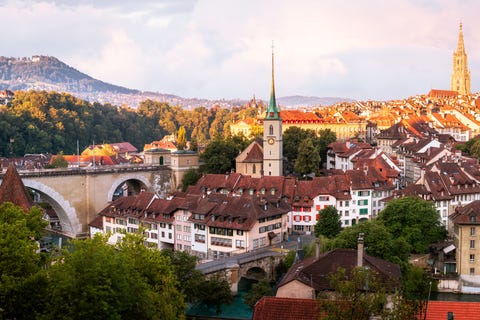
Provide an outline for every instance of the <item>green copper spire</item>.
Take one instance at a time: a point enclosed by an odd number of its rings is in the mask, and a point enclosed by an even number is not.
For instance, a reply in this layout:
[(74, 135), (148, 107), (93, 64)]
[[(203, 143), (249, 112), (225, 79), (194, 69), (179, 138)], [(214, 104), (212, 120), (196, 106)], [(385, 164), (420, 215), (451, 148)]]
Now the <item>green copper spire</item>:
[(277, 107), (275, 94), (274, 75), (274, 58), (273, 43), (272, 45), (272, 64), (271, 71), (272, 69), (271, 87), (270, 100), (269, 105), (266, 112), (266, 119), (279, 119), (279, 113), (280, 111), (278, 107)]

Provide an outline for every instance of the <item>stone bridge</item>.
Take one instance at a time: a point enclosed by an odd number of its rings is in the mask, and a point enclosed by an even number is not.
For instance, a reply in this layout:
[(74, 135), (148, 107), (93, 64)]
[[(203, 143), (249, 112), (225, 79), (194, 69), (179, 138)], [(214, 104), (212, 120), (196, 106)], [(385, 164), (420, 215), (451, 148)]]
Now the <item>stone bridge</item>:
[[(60, 221), (61, 231), (64, 235), (75, 238), (88, 236), (88, 224), (95, 218), (97, 213), (105, 207), (118, 196), (127, 194), (132, 195), (137, 194), (142, 190), (155, 192), (163, 197), (172, 190), (172, 171), (170, 167), (157, 165), (127, 165), (121, 166), (78, 168), (26, 171), (18, 171), (25, 186), (32, 190), (35, 200), (49, 203), (55, 211)], [(0, 178), (3, 181), (3, 172)]]
[(206, 276), (220, 274), (225, 275), (230, 284), (232, 291), (235, 295), (238, 291), (238, 285), (242, 278), (259, 281), (262, 280), (275, 280), (278, 276), (275, 271), (277, 266), (283, 258), (287, 250), (283, 253), (281, 249), (269, 247), (250, 252), (200, 264), (195, 269), (202, 271)]

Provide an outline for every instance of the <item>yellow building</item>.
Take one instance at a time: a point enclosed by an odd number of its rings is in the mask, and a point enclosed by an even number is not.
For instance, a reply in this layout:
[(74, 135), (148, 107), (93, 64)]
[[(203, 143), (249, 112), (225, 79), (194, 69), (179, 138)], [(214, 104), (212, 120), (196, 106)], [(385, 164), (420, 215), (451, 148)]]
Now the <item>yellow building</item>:
[(456, 248), (456, 266), (459, 277), (459, 282), (458, 286), (460, 291), (472, 293), (480, 293), (480, 199), (462, 207), (458, 207), (450, 217), (453, 225), (454, 244)]

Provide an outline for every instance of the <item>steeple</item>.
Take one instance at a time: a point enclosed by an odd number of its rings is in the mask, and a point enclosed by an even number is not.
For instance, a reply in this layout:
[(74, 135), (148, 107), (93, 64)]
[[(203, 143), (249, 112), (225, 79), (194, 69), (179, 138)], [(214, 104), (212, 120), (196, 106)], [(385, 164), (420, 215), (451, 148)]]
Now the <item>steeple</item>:
[(274, 75), (274, 47), (272, 42), (272, 53), (271, 80), (271, 85), (270, 100), (269, 105), (266, 112), (266, 116), (265, 119), (279, 119), (279, 113), (280, 111), (278, 107), (277, 107), (275, 94)]
[(19, 175), (14, 166), (10, 164), (6, 172), (2, 182), (0, 186), (0, 203), (7, 202), (11, 202), (17, 206), (21, 206), (26, 213), (33, 206), (33, 202)]
[(463, 32), (462, 28), (463, 29), (462, 23), (460, 21), (459, 30), (458, 43), (456, 52), (459, 53), (465, 53), (465, 48), (464, 43)]
[(468, 60), (467, 55), (465, 49), (463, 33), (463, 26), (461, 22), (459, 26), (459, 31), (457, 48), (453, 55), (453, 71), (451, 81), (451, 90), (456, 91), (461, 95), (470, 95), (470, 72), (468, 69)]

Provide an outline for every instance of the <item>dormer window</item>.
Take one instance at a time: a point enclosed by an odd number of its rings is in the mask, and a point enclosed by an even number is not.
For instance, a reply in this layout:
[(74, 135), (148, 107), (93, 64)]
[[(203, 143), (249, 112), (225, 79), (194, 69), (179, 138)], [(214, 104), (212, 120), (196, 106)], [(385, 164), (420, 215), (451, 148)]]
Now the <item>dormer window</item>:
[(261, 194), (265, 194), (265, 190), (266, 192), (265, 188), (262, 188), (261, 190)]
[(275, 191), (276, 192), (275, 188), (273, 188), (271, 190), (270, 189), (271, 195), (275, 195)]
[(475, 223), (476, 221), (476, 216), (474, 215), (470, 215), (469, 219), (470, 217), (469, 221)]

